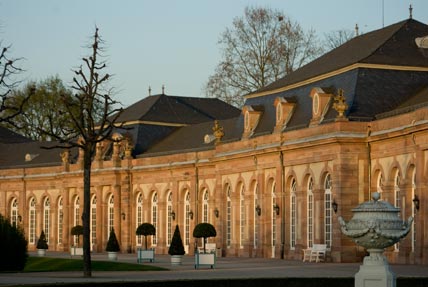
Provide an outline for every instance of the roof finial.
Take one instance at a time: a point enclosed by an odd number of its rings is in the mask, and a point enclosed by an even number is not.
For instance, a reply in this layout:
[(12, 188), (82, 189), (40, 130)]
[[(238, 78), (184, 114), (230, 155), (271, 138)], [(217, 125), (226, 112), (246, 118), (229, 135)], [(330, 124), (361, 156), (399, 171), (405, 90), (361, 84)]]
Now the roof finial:
[(151, 95), (151, 86), (149, 86), (148, 91), (150, 97)]
[(413, 9), (411, 3), (409, 6), (409, 19), (412, 19), (412, 13)]
[(165, 85), (162, 85), (162, 94), (164, 94), (165, 89)]
[(357, 23), (355, 26), (355, 36), (359, 36), (359, 28)]

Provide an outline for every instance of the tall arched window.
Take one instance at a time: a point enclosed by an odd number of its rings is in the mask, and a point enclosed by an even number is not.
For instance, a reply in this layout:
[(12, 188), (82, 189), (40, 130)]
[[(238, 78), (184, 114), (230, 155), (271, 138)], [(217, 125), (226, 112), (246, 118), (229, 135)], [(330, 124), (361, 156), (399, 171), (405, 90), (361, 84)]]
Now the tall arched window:
[(63, 203), (63, 199), (61, 196), (58, 201), (58, 228), (57, 232), (58, 238), (58, 244), (62, 244), (63, 240)]
[[(258, 246), (259, 228), (259, 218), (257, 212), (254, 212), (254, 218), (253, 216), (254, 224), (254, 241), (253, 245), (255, 250)], [(259, 208), (259, 197), (258, 184), (256, 183), (254, 187), (254, 206), (253, 210), (255, 211), (258, 206)]]
[(294, 178), (291, 180), (290, 189), (290, 249), (294, 249), (296, 245), (296, 224), (297, 218), (296, 197), (296, 181)]
[[(401, 208), (400, 187), (399, 189), (400, 182), (400, 178), (399, 171), (397, 170), (395, 175), (394, 182), (394, 204), (396, 208)], [(397, 243), (394, 246), (394, 248), (397, 252), (399, 249), (399, 243)], [(400, 212), (399, 216), (401, 217), (402, 212)]]
[(43, 230), (44, 230), (47, 242), (48, 243), (49, 243), (50, 233), (50, 200), (47, 196), (44, 201), (43, 208)]
[(185, 203), (184, 207), (185, 215), (184, 221), (185, 220), (184, 224), (185, 228), (184, 237), (184, 243), (187, 248), (190, 244), (190, 193), (187, 191), (185, 194)]
[[(81, 225), (80, 212), (80, 200), (78, 195), (75, 199), (74, 204), (74, 226), (79, 225)], [(75, 235), (74, 238), (74, 242), (76, 246), (78, 242), (78, 236)]]
[(172, 220), (173, 222), (172, 213), (172, 193), (173, 192), (169, 191), (167, 197), (167, 223), (166, 228), (167, 242), (167, 246), (171, 246), (170, 245), (172, 238)]
[[(158, 214), (158, 197), (156, 191), (153, 195), (152, 200), (152, 223), (155, 228), (157, 228)], [(152, 238), (152, 245), (154, 245), (154, 247), (157, 243), (157, 235), (153, 235)]]
[[(412, 234), (411, 251), (414, 252), (415, 250), (416, 232), (416, 226), (415, 222), (416, 208), (413, 202), (412, 212), (412, 216), (414, 219), (412, 225)], [(412, 176), (412, 189), (411, 193), (412, 193), (411, 197), (412, 199), (415, 198), (416, 184), (416, 171), (414, 168)]]
[[(142, 193), (138, 193), (137, 197), (136, 206), (136, 228), (138, 228), (143, 222), (143, 198)], [(136, 238), (136, 244), (137, 246), (141, 246), (142, 244), (142, 235), (137, 235)]]
[(108, 239), (110, 232), (114, 227), (114, 195), (110, 195), (109, 199), (108, 200), (108, 218), (107, 235), (106, 233), (107, 239)]
[[(276, 221), (276, 215), (277, 217), (276, 210), (277, 206), (276, 195), (276, 186), (275, 182), (273, 182), (272, 187), (272, 210), (271, 215), (272, 213), (271, 224), (271, 241), (272, 247), (275, 247), (276, 245), (277, 228)], [(276, 256), (274, 255), (274, 251), (272, 254), (272, 257)]]
[(331, 177), (329, 173), (325, 178), (324, 185), (324, 215), (325, 219), (324, 224), (324, 229), (325, 243), (327, 246), (327, 248), (331, 248), (332, 240), (332, 186)]
[(92, 199), (91, 200), (91, 211), (90, 215), (91, 227), (91, 251), (96, 242), (97, 225), (97, 221), (96, 210), (97, 200), (96, 195), (93, 195)]
[(11, 222), (13, 226), (16, 226), (18, 221), (18, 200), (15, 198), (13, 198), (11, 202), (10, 214)]
[(203, 208), (202, 212), (203, 216), (203, 222), (207, 223), (209, 220), (208, 212), (209, 210), (209, 204), (208, 202), (209, 198), (209, 194), (207, 189), (205, 189), (203, 193)]
[(35, 244), (36, 242), (36, 229), (35, 231), (36, 225), (36, 202), (34, 197), (32, 197), (29, 202), (30, 203), (29, 210), (29, 243), (31, 244)]
[(307, 243), (310, 248), (313, 246), (313, 232), (314, 228), (313, 223), (314, 219), (313, 208), (313, 181), (312, 177), (311, 177), (308, 182), (307, 195)]
[(244, 186), (242, 183), (240, 193), (240, 247), (243, 248), (243, 244), (244, 240), (246, 223), (245, 204), (245, 195)]
[(232, 232), (232, 227), (231, 200), (231, 190), (230, 185), (227, 185), (226, 194), (227, 199), (226, 200), (226, 244), (228, 248), (231, 246)]

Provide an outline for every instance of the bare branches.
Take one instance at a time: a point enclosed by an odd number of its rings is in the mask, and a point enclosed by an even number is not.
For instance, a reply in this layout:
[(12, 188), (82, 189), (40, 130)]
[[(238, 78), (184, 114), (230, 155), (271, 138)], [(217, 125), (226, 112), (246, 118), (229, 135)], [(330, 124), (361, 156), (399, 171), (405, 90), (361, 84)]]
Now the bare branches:
[(293, 22), (282, 13), (266, 8), (246, 8), (243, 17), (234, 19), (232, 28), (228, 28), (221, 36), (219, 43), (222, 47), (223, 59), (216, 68), (215, 72), (209, 79), (205, 88), (207, 95), (211, 97), (216, 97), (237, 106), (241, 106), (243, 102), (242, 96), (263, 87), (293, 71), (314, 58), (320, 53), (316, 43), (314, 31), (304, 32), (298, 23)]
[(353, 31), (352, 30), (342, 29), (343, 30), (338, 30), (325, 34), (325, 40), (327, 49), (330, 50), (337, 48), (351, 39), (355, 36)]

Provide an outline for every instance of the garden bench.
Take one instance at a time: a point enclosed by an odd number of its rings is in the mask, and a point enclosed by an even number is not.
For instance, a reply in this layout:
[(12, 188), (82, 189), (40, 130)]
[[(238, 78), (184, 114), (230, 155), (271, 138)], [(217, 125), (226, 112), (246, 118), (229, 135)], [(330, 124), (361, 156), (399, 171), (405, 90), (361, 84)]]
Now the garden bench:
[(307, 261), (311, 262), (315, 261), (316, 262), (320, 262), (325, 261), (325, 257), (327, 249), (327, 245), (325, 244), (313, 244), (312, 248), (304, 249), (303, 250), (303, 262)]

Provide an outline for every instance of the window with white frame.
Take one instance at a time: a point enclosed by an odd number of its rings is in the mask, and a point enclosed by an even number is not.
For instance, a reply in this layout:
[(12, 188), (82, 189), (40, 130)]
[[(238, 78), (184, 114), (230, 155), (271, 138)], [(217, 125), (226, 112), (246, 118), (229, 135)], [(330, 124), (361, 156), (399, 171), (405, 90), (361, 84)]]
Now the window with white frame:
[(254, 222), (254, 240), (253, 245), (255, 250), (258, 246), (259, 228), (259, 217), (256, 211), (256, 209), (259, 205), (259, 197), (258, 184), (255, 184), (254, 189), (254, 206), (253, 211), (254, 209), (254, 218), (253, 216)]
[(241, 185), (240, 198), (240, 247), (243, 248), (243, 244), (244, 240), (246, 223), (245, 204), (245, 193), (243, 184)]
[[(400, 181), (400, 177), (399, 172), (397, 169), (394, 180), (394, 204), (396, 208), (401, 208), (400, 187), (399, 189)], [(394, 248), (397, 252), (399, 249), (399, 244), (398, 242), (394, 245)], [(400, 212), (398, 216), (402, 218), (401, 214), (403, 213)]]
[(46, 238), (47, 243), (49, 243), (50, 233), (50, 200), (47, 196), (44, 201), (43, 208), (43, 228)]
[(63, 208), (63, 199), (61, 196), (58, 201), (58, 230), (57, 228), (58, 241), (57, 239), (58, 244), (62, 244), (63, 240), (63, 213), (64, 215)]
[(172, 193), (173, 192), (169, 191), (167, 197), (167, 221), (166, 228), (167, 242), (167, 246), (171, 246), (170, 245), (172, 238), (172, 220), (173, 222), (172, 213)]
[[(74, 201), (74, 226), (81, 225), (80, 210), (80, 201), (79, 196), (76, 196), (75, 200)], [(79, 237), (76, 235), (74, 237), (74, 244), (77, 245)]]
[[(415, 251), (416, 239), (416, 226), (415, 222), (416, 208), (413, 202), (412, 212), (412, 216), (414, 219), (412, 225), (411, 251), (413, 252)], [(412, 195), (412, 199), (415, 198), (416, 184), (416, 171), (414, 168), (412, 178), (412, 192), (411, 190)]]
[(313, 232), (314, 228), (313, 224), (314, 220), (313, 205), (313, 181), (312, 177), (311, 177), (308, 182), (307, 195), (307, 243), (309, 248), (312, 248), (313, 244)]
[(327, 248), (331, 248), (332, 240), (332, 186), (331, 177), (329, 173), (325, 178), (324, 185), (324, 227), (325, 243), (327, 246)]
[(90, 215), (91, 229), (91, 251), (96, 242), (97, 224), (97, 218), (96, 214), (97, 208), (96, 209), (97, 201), (96, 195), (93, 195), (91, 201), (91, 211)]
[[(136, 206), (136, 228), (138, 228), (143, 222), (143, 213), (142, 215), (143, 209), (143, 198), (142, 193), (138, 193), (137, 197)], [(141, 246), (142, 244), (143, 237), (142, 235), (138, 235), (137, 234), (136, 239), (137, 246)]]
[(297, 218), (296, 197), (296, 181), (294, 178), (291, 180), (290, 191), (290, 247), (291, 249), (295, 249), (296, 243), (296, 228)]
[(16, 226), (18, 222), (18, 200), (15, 198), (13, 198), (11, 202), (10, 214), (11, 222), (13, 226)]
[(34, 197), (32, 197), (29, 202), (30, 203), (29, 210), (29, 236), (28, 236), (30, 245), (31, 244), (35, 244), (36, 242), (36, 202)]
[(184, 239), (185, 245), (188, 246), (190, 245), (190, 193), (188, 192), (186, 192), (185, 197), (185, 207), (184, 205), (185, 211), (185, 216), (184, 221), (185, 219), (184, 226), (185, 226)]
[(204, 223), (207, 223), (209, 220), (209, 201), (208, 203), (209, 198), (209, 194), (207, 189), (205, 189), (203, 193), (203, 209), (202, 211), (203, 217), (202, 219)]
[(271, 233), (271, 242), (272, 246), (276, 246), (276, 235), (277, 231), (276, 218), (276, 209), (277, 205), (276, 196), (276, 186), (275, 182), (273, 182), (272, 187), (272, 209)]
[[(152, 200), (152, 225), (156, 228), (157, 228), (158, 214), (158, 198), (157, 193), (156, 191), (153, 195)], [(152, 245), (154, 245), (154, 247), (157, 243), (157, 236), (156, 234), (150, 237), (152, 237)]]
[(232, 232), (232, 225), (231, 227), (232, 221), (232, 216), (231, 211), (232, 213), (231, 206), (231, 190), (230, 185), (228, 185), (226, 191), (227, 200), (226, 203), (226, 244), (228, 248), (231, 246)]
[(114, 228), (114, 195), (110, 195), (109, 199), (108, 200), (108, 217), (107, 232), (106, 236), (108, 240), (111, 230)]

